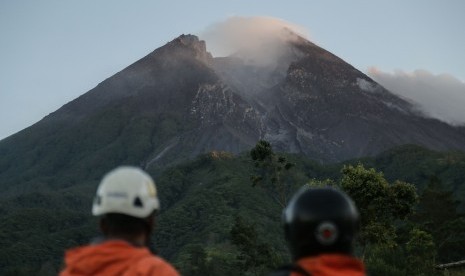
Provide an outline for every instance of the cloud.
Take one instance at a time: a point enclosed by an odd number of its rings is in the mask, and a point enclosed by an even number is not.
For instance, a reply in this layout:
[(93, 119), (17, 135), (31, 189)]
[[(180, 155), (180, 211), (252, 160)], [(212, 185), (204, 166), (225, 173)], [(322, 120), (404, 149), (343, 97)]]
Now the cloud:
[(277, 39), (286, 40), (295, 38), (294, 33), (308, 39), (308, 32), (302, 27), (285, 21), (280, 19), (269, 17), (245, 17), (233, 16), (222, 22), (217, 23), (210, 26), (199, 36), (203, 39), (207, 41), (207, 49), (215, 56), (227, 56), (241, 50), (248, 50), (252, 51), (255, 49), (260, 48), (264, 45)]
[(375, 67), (368, 68), (368, 73), (373, 79), (392, 92), (403, 97), (411, 100), (418, 105), (421, 111), (426, 115), (430, 117), (436, 118), (453, 125), (465, 125), (465, 83), (451, 75), (445, 74), (435, 75), (425, 70), (419, 70), (409, 73), (401, 71), (396, 71), (392, 73), (383, 72)]

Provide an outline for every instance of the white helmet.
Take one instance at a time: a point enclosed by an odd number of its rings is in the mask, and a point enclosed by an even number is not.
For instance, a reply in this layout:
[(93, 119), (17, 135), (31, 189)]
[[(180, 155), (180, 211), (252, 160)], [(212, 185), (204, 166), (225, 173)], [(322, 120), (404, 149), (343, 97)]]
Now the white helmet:
[(154, 210), (158, 210), (160, 206), (157, 196), (157, 192), (155, 184), (152, 178), (142, 170), (135, 167), (123, 166), (115, 169), (106, 174), (100, 183), (93, 203), (92, 214), (97, 216), (109, 213), (118, 213), (140, 218), (144, 218), (150, 215)]

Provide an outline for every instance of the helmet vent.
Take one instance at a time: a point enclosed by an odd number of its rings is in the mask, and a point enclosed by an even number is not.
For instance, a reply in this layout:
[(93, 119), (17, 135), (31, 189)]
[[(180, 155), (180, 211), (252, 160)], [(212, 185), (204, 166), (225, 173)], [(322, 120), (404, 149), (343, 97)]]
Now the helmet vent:
[(316, 237), (318, 242), (323, 245), (327, 246), (331, 245), (337, 240), (338, 236), (338, 230), (335, 224), (331, 222), (328, 221), (320, 223), (317, 227), (316, 232)]
[(143, 208), (143, 204), (140, 198), (138, 197), (137, 196), (134, 200), (133, 206), (134, 205), (136, 207), (138, 207)]

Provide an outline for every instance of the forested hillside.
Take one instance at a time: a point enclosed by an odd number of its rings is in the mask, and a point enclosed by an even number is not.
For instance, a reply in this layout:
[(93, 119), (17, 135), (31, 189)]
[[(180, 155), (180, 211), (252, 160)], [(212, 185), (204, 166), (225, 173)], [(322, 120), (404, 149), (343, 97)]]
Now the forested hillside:
[[(212, 152), (195, 159), (163, 170), (148, 169), (149, 173), (155, 178), (161, 198), (162, 210), (158, 217), (157, 230), (153, 238), (153, 245), (160, 255), (172, 261), (185, 275), (259, 275), (289, 260), (281, 226), (281, 207), (267, 190), (268, 182), (254, 183), (252, 178), (259, 170), (249, 153), (238, 155), (222, 152)], [(465, 154), (458, 152), (435, 152), (416, 146), (404, 146), (383, 153), (377, 157), (324, 166), (304, 156), (282, 154), (276, 155), (277, 165), (285, 162), (293, 165), (278, 175), (280, 183), (287, 186), (290, 194), (303, 184), (320, 185), (326, 184), (344, 187), (355, 187), (345, 180), (349, 174), (362, 174), (381, 183), (380, 187), (392, 187), (399, 180), (413, 184), (417, 189), (418, 200), (412, 206), (416, 212), (404, 218), (393, 216), (386, 219), (381, 232), (386, 231), (387, 239), (377, 239), (361, 242), (357, 253), (364, 258), (374, 275), (417, 275), (430, 272), (434, 264), (456, 261), (465, 258), (465, 222), (459, 211), (464, 211), (465, 193)], [(77, 185), (53, 190), (24, 191), (22, 195), (0, 199), (0, 275), (54, 275), (60, 267), (63, 253), (66, 248), (86, 243), (98, 234), (96, 220), (90, 216), (91, 201), (100, 177), (95, 176)], [(57, 174), (57, 181), (69, 181), (70, 176)], [(363, 203), (360, 207), (363, 215)]]

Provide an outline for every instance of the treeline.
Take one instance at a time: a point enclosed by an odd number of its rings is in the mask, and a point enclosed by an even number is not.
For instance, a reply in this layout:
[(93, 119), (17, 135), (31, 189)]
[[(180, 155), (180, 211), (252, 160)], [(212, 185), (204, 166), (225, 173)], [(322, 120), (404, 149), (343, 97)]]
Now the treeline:
[[(434, 275), (434, 264), (465, 260), (465, 224), (463, 214), (465, 198), (465, 155), (461, 153), (442, 153), (430, 151), (416, 146), (406, 146), (386, 152), (377, 157), (350, 161), (343, 164), (323, 165), (301, 156), (275, 153), (265, 142), (255, 147), (255, 153), (249, 152), (239, 156), (218, 152), (203, 155), (194, 160), (161, 171), (149, 170), (156, 180), (162, 202), (162, 210), (158, 217), (157, 230), (153, 238), (153, 245), (160, 255), (171, 261), (186, 275), (261, 275), (290, 260), (281, 225), (281, 211), (291, 194), (302, 185), (334, 185), (346, 190), (355, 200), (362, 213), (362, 230), (356, 253), (364, 259), (373, 275)], [(49, 191), (25, 192), (20, 196), (0, 200), (0, 275), (55, 275), (61, 265), (63, 252), (66, 248), (86, 243), (98, 233), (95, 219), (90, 217), (91, 199), (99, 179), (93, 179), (80, 185)]]

